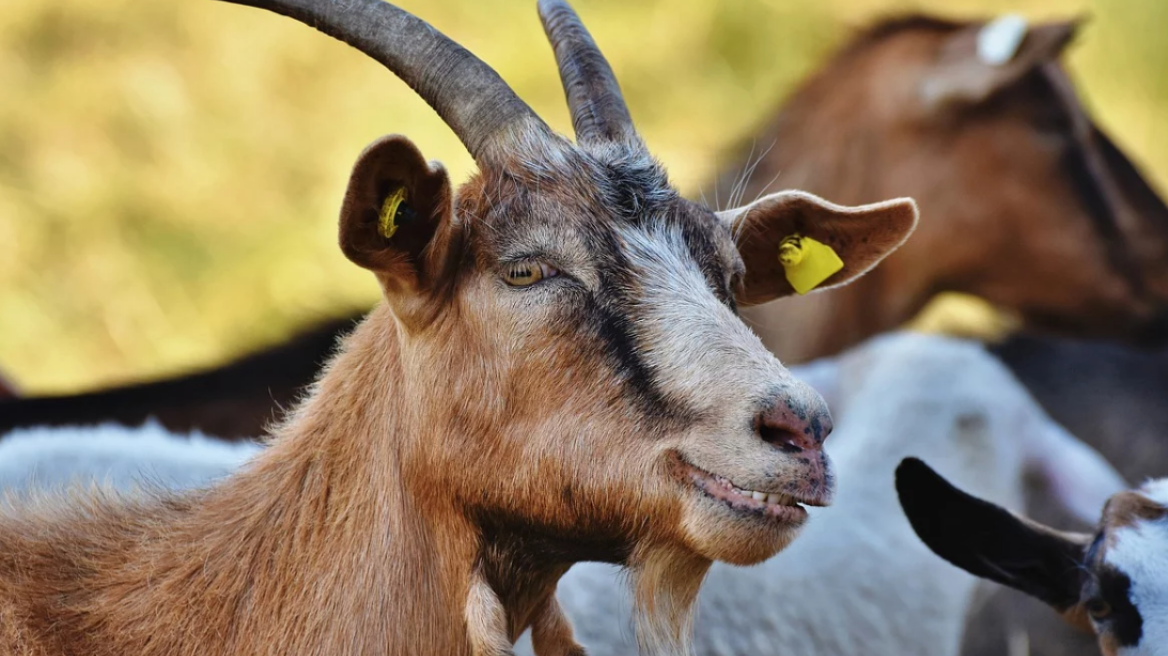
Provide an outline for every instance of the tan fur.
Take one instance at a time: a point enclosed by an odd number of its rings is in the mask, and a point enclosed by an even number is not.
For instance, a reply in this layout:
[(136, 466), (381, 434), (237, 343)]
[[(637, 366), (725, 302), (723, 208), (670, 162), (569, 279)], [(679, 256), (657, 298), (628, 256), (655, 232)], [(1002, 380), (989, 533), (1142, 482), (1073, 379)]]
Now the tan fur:
[[(913, 196), (921, 207), (922, 222), (912, 238), (874, 272), (847, 288), (786, 300), (743, 312), (767, 345), (786, 362), (801, 362), (830, 354), (909, 321), (939, 291), (973, 294), (1020, 315), (1027, 327), (1081, 335), (1142, 340), (1168, 300), (1168, 235), (1154, 214), (1117, 184), (1116, 174), (1103, 159), (1091, 122), (1057, 60), (1074, 26), (1060, 23), (1037, 25), (1010, 66), (995, 68), (977, 62), (972, 37), (982, 24), (918, 20), (865, 33), (794, 93), (775, 119), (749, 142), (770, 148), (735, 195), (725, 193), (753, 161), (731, 170), (719, 196), (754, 198), (769, 187), (805, 189), (843, 203), (867, 203), (894, 196)], [(1063, 157), (1078, 147), (1101, 196), (1114, 213), (1115, 240), (1097, 231), (1080, 195), (1087, 184), (1068, 176)], [(1107, 255), (1115, 243), (1147, 289), (1135, 289)], [(927, 99), (930, 93), (947, 97), (946, 103)]]
[[(386, 307), (381, 308), (353, 335), (312, 398), (273, 439), (270, 449), (242, 472), (215, 489), (164, 499), (122, 502), (76, 494), (64, 505), (52, 498), (19, 510), (9, 508), (0, 527), (0, 603), (5, 653), (28, 654), (276, 654), (431, 653), (436, 654), (505, 653), (511, 642), (503, 625), (503, 606), (474, 571), (483, 548), (449, 484), (429, 479), (407, 456), (422, 443), (437, 441), (448, 430), (438, 421), (430, 431), (416, 422), (429, 420), (405, 403), (409, 385), (403, 375), (408, 368), (399, 352), (400, 328)], [(548, 600), (555, 580), (525, 593), (528, 604), (506, 611), (524, 617)], [(464, 629), (461, 607), (472, 619)]]

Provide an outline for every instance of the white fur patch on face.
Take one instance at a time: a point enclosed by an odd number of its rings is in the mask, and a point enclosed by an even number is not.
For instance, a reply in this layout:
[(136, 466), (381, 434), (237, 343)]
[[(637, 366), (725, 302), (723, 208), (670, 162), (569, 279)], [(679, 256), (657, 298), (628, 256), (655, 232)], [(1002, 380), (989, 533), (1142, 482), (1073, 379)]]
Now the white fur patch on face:
[[(1119, 649), (1119, 654), (1130, 656), (1168, 656), (1168, 517), (1156, 520), (1140, 520), (1133, 526), (1114, 529), (1114, 545), (1106, 551), (1105, 562), (1128, 576), (1131, 582), (1129, 597), (1142, 619), (1142, 634), (1138, 646)], [(1141, 490), (1156, 502), (1168, 504), (1168, 478), (1149, 483)]]
[(1015, 14), (1007, 14), (987, 23), (977, 35), (977, 54), (980, 61), (991, 66), (1001, 66), (1014, 58), (1029, 28), (1025, 18)]
[(1145, 496), (1161, 505), (1168, 507), (1168, 478), (1161, 478), (1147, 481), (1141, 487), (1139, 491)]
[(691, 407), (709, 410), (743, 404), (753, 395), (764, 390), (767, 383), (782, 379), (785, 375), (778, 362), (749, 328), (715, 295), (676, 227), (658, 226), (648, 230), (630, 229), (622, 234), (632, 266), (640, 272), (643, 296), (636, 328), (646, 361), (653, 370), (663, 391), (674, 398), (683, 400)]

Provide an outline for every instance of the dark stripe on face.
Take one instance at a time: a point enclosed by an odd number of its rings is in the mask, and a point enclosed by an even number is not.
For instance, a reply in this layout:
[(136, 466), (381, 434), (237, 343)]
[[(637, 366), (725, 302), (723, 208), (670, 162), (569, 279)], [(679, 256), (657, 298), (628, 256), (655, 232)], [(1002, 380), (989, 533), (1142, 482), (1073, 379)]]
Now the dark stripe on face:
[(1108, 538), (1106, 530), (1100, 530), (1086, 552), (1085, 562), (1091, 575), (1086, 582), (1081, 596), (1082, 602), (1090, 607), (1092, 601), (1104, 601), (1112, 610), (1108, 617), (1099, 621), (1101, 628), (1111, 633), (1120, 647), (1132, 647), (1138, 644), (1142, 637), (1142, 616), (1131, 600), (1131, 581), (1127, 574), (1105, 563), (1105, 547)]
[(1132, 647), (1138, 644), (1142, 637), (1142, 616), (1130, 599), (1131, 581), (1127, 574), (1108, 566), (1104, 566), (1097, 571), (1097, 584), (1099, 588), (1099, 595), (1111, 606), (1111, 614), (1103, 623), (1115, 638), (1120, 647)]
[(634, 302), (641, 286), (636, 281), (637, 273), (620, 247), (615, 234), (609, 230), (599, 229), (588, 234), (589, 248), (596, 256), (597, 272), (600, 284), (597, 294), (589, 296), (586, 309), (587, 323), (604, 346), (606, 354), (624, 383), (635, 405), (655, 419), (675, 419), (681, 422), (692, 422), (698, 413), (665, 396), (651, 368), (645, 360), (636, 336)]

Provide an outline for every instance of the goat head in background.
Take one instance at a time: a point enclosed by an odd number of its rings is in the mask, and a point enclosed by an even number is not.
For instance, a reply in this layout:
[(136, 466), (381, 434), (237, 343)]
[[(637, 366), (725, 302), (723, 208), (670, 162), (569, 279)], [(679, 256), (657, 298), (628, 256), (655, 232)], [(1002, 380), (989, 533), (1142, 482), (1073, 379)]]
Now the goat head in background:
[(1138, 490), (1115, 493), (1104, 506), (1100, 524), (1094, 535), (1061, 532), (1013, 514), (998, 506), (969, 495), (956, 488), (921, 461), (907, 458), (897, 470), (896, 485), (901, 504), (919, 538), (936, 554), (969, 573), (1016, 589), (1049, 604), (1071, 624), (1096, 631), (1102, 652), (1108, 656), (1163, 656), (1168, 653), (1168, 480), (1161, 479), (1147, 483)]
[(770, 147), (757, 162), (744, 165), (746, 180), (727, 176), (720, 197), (753, 197), (775, 181), (851, 204), (900, 195), (915, 197), (925, 217), (911, 242), (856, 286), (810, 298), (794, 298), (743, 313), (773, 351), (790, 364), (828, 355), (910, 320), (937, 292), (974, 294), (1019, 315), (1026, 327), (1082, 337), (1111, 337), (1142, 344), (1162, 339), (1168, 311), (1168, 207), (1119, 148), (1089, 116), (1059, 58), (1076, 33), (1076, 21), (1027, 25), (1016, 17), (988, 22), (954, 22), (919, 16), (880, 23), (857, 37), (788, 100), (776, 118), (751, 140), (751, 150)]
[(444, 170), (401, 135), (383, 138), (366, 149), (353, 169), (340, 217), (340, 250), (378, 278), (385, 299), (347, 339), (308, 399), (244, 470), (203, 493), (133, 505), (95, 501), (45, 517), (43, 505), (0, 514), (0, 639), (9, 651), (28, 643), (36, 653), (145, 654), (295, 653), (503, 654), (526, 627), (534, 624), (537, 644), (572, 642), (552, 596), (556, 581), (574, 561), (597, 560), (629, 564), (637, 594), (640, 636), (649, 651), (681, 652), (697, 587), (711, 561), (756, 563), (788, 545), (807, 517), (801, 504), (825, 505), (832, 497), (832, 475), (821, 445), (832, 427), (825, 403), (812, 389), (794, 379), (737, 316), (738, 304), (767, 301), (793, 292), (785, 278), (773, 275), (780, 242), (796, 234), (833, 247), (843, 265), (823, 283), (839, 285), (863, 273), (906, 239), (916, 223), (916, 205), (905, 199), (847, 209), (799, 192), (777, 193), (741, 209), (717, 213), (680, 197), (636, 133), (611, 70), (572, 10), (559, 0), (542, 0), (539, 10), (556, 55), (575, 126), (576, 144), (553, 132), (487, 65), (414, 16), (379, 0), (237, 0), (290, 16), (369, 53), (414, 88), (461, 138), (479, 169), (455, 194)]

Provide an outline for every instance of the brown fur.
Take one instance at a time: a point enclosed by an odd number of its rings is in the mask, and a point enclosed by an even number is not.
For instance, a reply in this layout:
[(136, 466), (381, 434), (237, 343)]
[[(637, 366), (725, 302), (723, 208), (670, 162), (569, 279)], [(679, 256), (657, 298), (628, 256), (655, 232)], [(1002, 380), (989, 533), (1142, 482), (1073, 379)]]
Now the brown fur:
[(851, 204), (889, 196), (912, 195), (920, 203), (924, 219), (912, 240), (884, 263), (878, 272), (845, 289), (805, 298), (792, 298), (744, 313), (769, 347), (787, 362), (799, 362), (830, 354), (910, 320), (938, 291), (973, 293), (1020, 315), (1027, 327), (1084, 336), (1112, 336), (1134, 341), (1145, 340), (1162, 316), (1168, 288), (1168, 224), (1163, 203), (1088, 118), (1057, 60), (1075, 25), (1057, 22), (1034, 27), (1011, 64), (995, 68), (977, 62), (972, 38), (982, 24), (948, 22), (918, 17), (884, 24), (859, 37), (792, 95), (776, 118), (751, 140), (751, 152), (766, 151), (745, 182), (732, 175), (722, 182), (719, 197), (735, 199), (763, 193), (768, 186), (800, 188)]
[(1130, 491), (1114, 495), (1105, 506), (1103, 513), (1103, 523), (1106, 528), (1115, 529), (1134, 526), (1141, 521), (1156, 521), (1168, 516), (1168, 509), (1144, 495), (1136, 492)]

